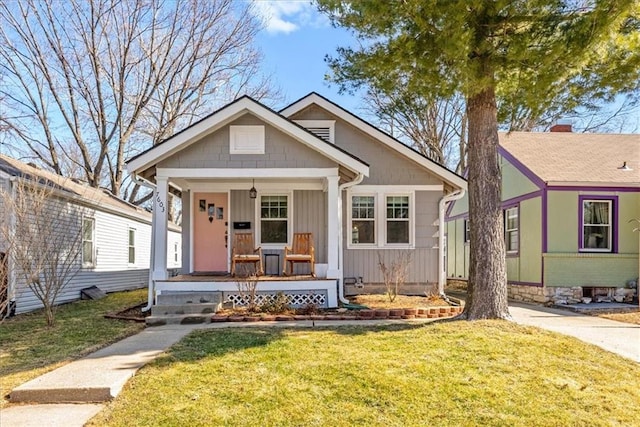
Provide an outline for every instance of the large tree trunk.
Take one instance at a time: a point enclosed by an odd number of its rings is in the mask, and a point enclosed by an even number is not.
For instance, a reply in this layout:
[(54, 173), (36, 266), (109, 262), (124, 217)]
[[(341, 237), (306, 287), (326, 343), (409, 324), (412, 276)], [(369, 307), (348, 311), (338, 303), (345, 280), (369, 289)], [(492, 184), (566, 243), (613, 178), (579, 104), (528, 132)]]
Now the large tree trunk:
[(469, 132), (468, 155), (469, 174), (468, 179), (470, 231), (470, 262), (468, 296), (463, 316), (470, 320), (497, 318), (503, 319), (510, 318), (507, 301), (506, 268), (503, 217), (501, 206), (501, 175), (498, 159), (497, 109), (494, 89), (489, 88), (469, 98), (467, 104)]

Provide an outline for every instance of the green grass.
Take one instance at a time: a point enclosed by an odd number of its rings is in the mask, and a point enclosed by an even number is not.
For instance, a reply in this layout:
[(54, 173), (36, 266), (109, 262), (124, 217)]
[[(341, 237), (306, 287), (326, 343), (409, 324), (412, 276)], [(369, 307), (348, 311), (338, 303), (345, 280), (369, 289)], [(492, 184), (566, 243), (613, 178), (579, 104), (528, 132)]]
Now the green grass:
[(133, 291), (114, 293), (101, 300), (95, 301), (78, 301), (58, 307), (56, 314), (56, 325), (50, 329), (46, 326), (42, 311), (19, 315), (3, 321), (0, 325), (0, 391), (3, 398), (0, 402), (0, 408), (8, 402), (4, 398), (13, 388), (42, 374), (56, 368), (69, 361), (80, 357), (106, 345), (144, 329), (144, 324), (103, 318), (104, 314), (119, 311), (127, 307), (141, 303), (146, 300), (146, 289)]
[(571, 338), (502, 321), (484, 321), (377, 327), (341, 327), (322, 329), (262, 329), (250, 328), (196, 331), (172, 348), (165, 355), (143, 369), (129, 382), (120, 396), (91, 422), (97, 426), (348, 426), (356, 425), (379, 426), (581, 426), (640, 425), (640, 365)]

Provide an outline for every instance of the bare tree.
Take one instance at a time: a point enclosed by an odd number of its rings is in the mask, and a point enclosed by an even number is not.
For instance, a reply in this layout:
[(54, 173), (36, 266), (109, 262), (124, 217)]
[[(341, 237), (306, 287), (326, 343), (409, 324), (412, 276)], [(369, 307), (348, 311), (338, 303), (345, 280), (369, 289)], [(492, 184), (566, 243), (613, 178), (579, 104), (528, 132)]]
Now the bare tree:
[(408, 272), (408, 268), (412, 259), (411, 251), (402, 251), (387, 264), (382, 255), (378, 252), (378, 265), (383, 277), (387, 295), (390, 302), (394, 302), (394, 301), (398, 294), (400, 289), (405, 282)]
[(466, 168), (466, 151), (467, 137), (466, 114), (464, 102), (461, 97), (453, 97), (449, 99), (429, 100), (410, 94), (398, 89), (391, 93), (385, 93), (369, 88), (365, 98), (366, 110), (371, 113), (377, 118), (379, 126), (393, 136), (432, 160), (460, 173)]
[[(58, 174), (69, 175), (85, 180), (92, 186), (108, 186), (114, 194), (120, 194), (124, 178), (123, 167), (127, 157), (158, 142), (242, 93), (261, 99), (274, 95), (268, 80), (261, 78), (258, 69), (262, 57), (253, 42), (262, 25), (250, 12), (251, 4), (229, 0), (162, 0), (140, 1), (110, 0), (70, 0), (62, 4), (54, 0), (25, 0), (0, 3), (0, 73), (6, 77), (0, 93), (5, 99), (8, 112), (0, 117), (2, 124), (10, 129), (15, 148)], [(131, 200), (137, 198), (137, 188), (128, 192)]]
[(47, 181), (36, 181), (17, 180), (12, 183), (12, 189), (0, 191), (0, 199), (4, 208), (0, 228), (0, 233), (4, 240), (6, 253), (10, 260), (10, 264), (16, 280), (25, 283), (43, 305), (47, 326), (53, 326), (55, 322), (55, 309), (58, 296), (79, 270), (81, 265), (81, 249), (82, 245), (81, 222), (82, 215), (78, 215), (78, 207), (60, 196), (55, 184)]

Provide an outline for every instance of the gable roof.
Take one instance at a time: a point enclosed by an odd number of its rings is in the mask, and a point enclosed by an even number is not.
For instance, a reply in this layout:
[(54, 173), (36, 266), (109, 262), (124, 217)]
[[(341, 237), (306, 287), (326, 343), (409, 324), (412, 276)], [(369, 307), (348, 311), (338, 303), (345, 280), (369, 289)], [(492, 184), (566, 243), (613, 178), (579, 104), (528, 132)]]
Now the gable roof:
[(23, 162), (13, 158), (0, 154), (0, 171), (11, 177), (15, 177), (33, 181), (45, 181), (52, 184), (58, 190), (60, 195), (79, 202), (96, 207), (101, 210), (105, 210), (132, 217), (147, 222), (151, 222), (151, 214), (145, 210), (129, 203), (115, 196), (106, 189), (96, 188), (75, 181), (71, 179)]
[[(545, 183), (553, 185), (583, 185), (587, 184), (598, 185), (633, 186), (640, 187), (640, 134), (596, 134), (557, 132), (518, 132), (504, 133), (499, 133), (500, 146)], [(625, 162), (631, 170), (622, 170), (621, 168)]]
[(228, 104), (158, 144), (127, 160), (127, 168), (130, 173), (137, 173), (146, 169), (215, 131), (219, 129), (245, 114), (250, 113), (296, 139), (317, 152), (355, 172), (369, 175), (369, 165), (352, 154), (318, 137), (304, 128), (250, 97), (246, 95)]
[(280, 111), (280, 114), (289, 117), (313, 104), (315, 104), (343, 120), (406, 157), (425, 168), (453, 186), (459, 188), (467, 189), (467, 184), (466, 179), (429, 158), (354, 114), (315, 92), (313, 92), (294, 102)]

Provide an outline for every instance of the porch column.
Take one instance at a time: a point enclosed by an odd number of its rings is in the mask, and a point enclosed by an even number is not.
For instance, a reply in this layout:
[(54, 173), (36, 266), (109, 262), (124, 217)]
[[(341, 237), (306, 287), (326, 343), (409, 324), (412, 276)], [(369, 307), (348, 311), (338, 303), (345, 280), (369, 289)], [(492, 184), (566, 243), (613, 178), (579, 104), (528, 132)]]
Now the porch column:
[(167, 278), (167, 241), (168, 209), (167, 198), (168, 200), (168, 178), (164, 177), (156, 177), (156, 188), (154, 196), (152, 223), (152, 233), (153, 239), (152, 243), (153, 247), (151, 264), (153, 280), (163, 280)]
[(327, 278), (336, 279), (340, 277), (339, 254), (339, 197), (340, 197), (338, 184), (339, 182), (339, 176), (327, 176), (328, 215), (327, 218), (327, 229), (328, 233), (327, 240), (328, 267), (327, 272)]

